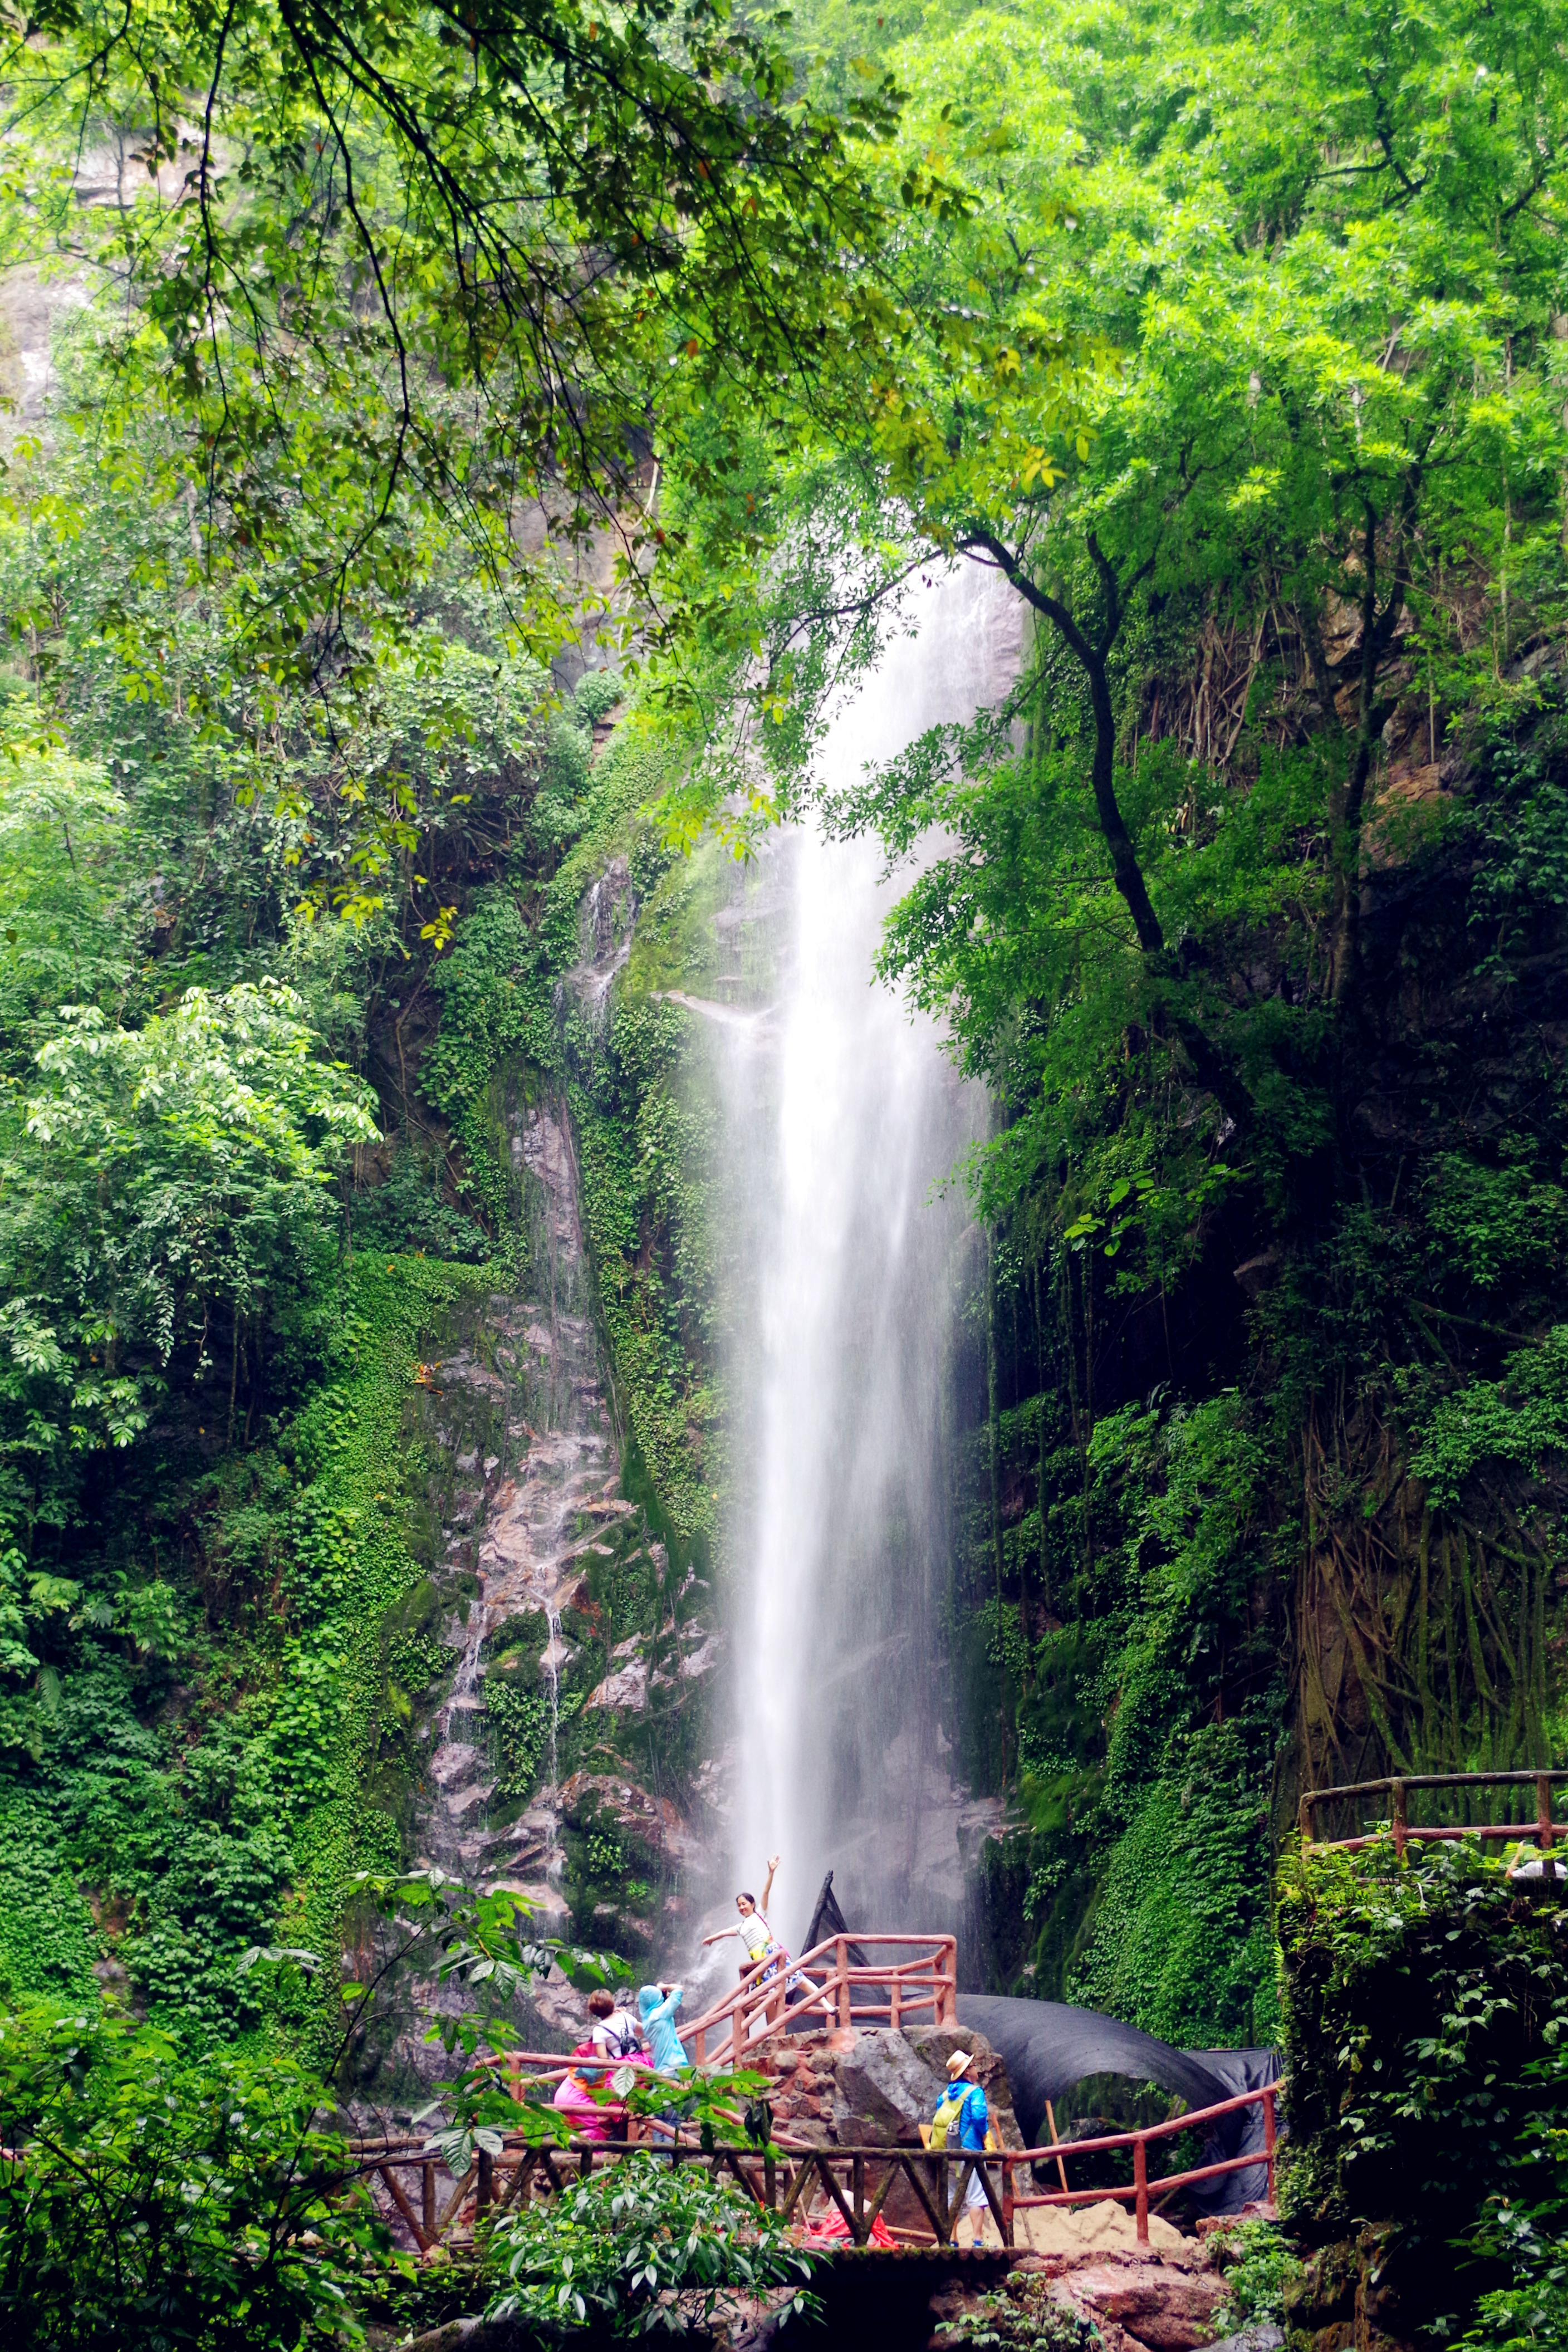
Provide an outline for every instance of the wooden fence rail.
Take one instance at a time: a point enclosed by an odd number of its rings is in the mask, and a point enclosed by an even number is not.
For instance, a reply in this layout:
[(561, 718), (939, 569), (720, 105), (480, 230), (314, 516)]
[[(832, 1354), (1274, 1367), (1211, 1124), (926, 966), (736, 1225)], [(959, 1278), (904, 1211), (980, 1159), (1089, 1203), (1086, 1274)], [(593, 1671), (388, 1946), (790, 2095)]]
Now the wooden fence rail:
[[(471, 2196), (475, 2221), (501, 2213), (531, 2194), (549, 2197), (634, 2154), (651, 2152), (670, 2163), (694, 2163), (731, 2175), (759, 2204), (803, 2219), (817, 2193), (843, 2220), (854, 2246), (865, 2247), (896, 2183), (906, 2183), (938, 2246), (950, 2246), (970, 2179), (976, 2174), (1005, 2247), (1016, 2243), (1016, 2215), (1021, 2210), (1112, 2200), (1131, 2201), (1139, 2242), (1147, 2243), (1151, 2192), (1162, 2200), (1181, 2187), (1247, 2168), (1266, 2168), (1269, 2201), (1275, 2194), (1277, 2101), (1283, 2086), (1279, 2082), (1142, 2130), (1038, 2148), (986, 2155), (887, 2147), (809, 2147), (785, 2143), (763, 2150), (727, 2147), (703, 2151), (680, 2135), (642, 2143), (574, 2141), (569, 2147), (533, 2145), (510, 2135), (498, 2155), (477, 2152), (466, 2173), (442, 2195), (443, 2159), (420, 2142), (383, 2140), (357, 2143), (358, 2172), (378, 2177), (423, 2254), (458, 2228)], [(1149, 2180), (1148, 2144), (1199, 2127), (1256, 2104), (1263, 2109), (1264, 2149)], [(1132, 2150), (1134, 2181), (1118, 2187), (1036, 2192), (1022, 2168), (1075, 2161), (1083, 2156), (1121, 2149)]]
[[(731, 2063), (742, 2063), (750, 2042), (810, 2017), (841, 2028), (871, 2020), (898, 2028), (924, 2016), (936, 2025), (956, 2022), (957, 1959), (955, 1937), (865, 1934), (830, 1937), (788, 1964), (759, 1962), (732, 1993), (681, 2029), (699, 2066), (718, 2059), (727, 2038)], [(851, 1965), (850, 1952), (893, 1948), (912, 1952), (913, 1957), (901, 1962), (889, 1958)]]
[[(1401, 1776), (1307, 1791), (1300, 1798), (1299, 1818), (1303, 1846), (1318, 1843), (1324, 1850), (1352, 1851), (1365, 1848), (1391, 1835), (1398, 1858), (1403, 1861), (1409, 1843), (1451, 1841), (1469, 1836), (1500, 1843), (1533, 1838), (1540, 1852), (1551, 1851), (1557, 1838), (1568, 1833), (1568, 1824), (1552, 1821), (1552, 1785), (1568, 1781), (1568, 1769), (1531, 1770)], [(1412, 1790), (1533, 1787), (1536, 1801), (1536, 1820), (1529, 1822), (1465, 1826), (1435, 1826), (1411, 1823), (1407, 1801)], [(1389, 1826), (1345, 1839), (1317, 1841), (1313, 1835), (1315, 1810), (1329, 1803), (1386, 1794), (1389, 1800)]]

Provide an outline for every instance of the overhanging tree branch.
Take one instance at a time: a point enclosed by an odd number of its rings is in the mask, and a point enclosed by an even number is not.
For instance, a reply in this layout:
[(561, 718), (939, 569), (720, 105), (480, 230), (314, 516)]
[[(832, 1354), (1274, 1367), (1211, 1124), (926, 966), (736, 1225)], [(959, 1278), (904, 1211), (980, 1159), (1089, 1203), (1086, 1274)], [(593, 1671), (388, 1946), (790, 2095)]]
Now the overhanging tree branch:
[[(1116, 726), (1107, 660), (1121, 625), (1127, 594), (1153, 567), (1152, 552), (1123, 581), (1091, 531), (1087, 543), (1101, 585), (1105, 614), (1098, 641), (1090, 637), (1067, 605), (1036, 583), (1018, 551), (1007, 547), (993, 531), (975, 527), (957, 536), (956, 545), (1002, 572), (1019, 594), (1056, 629), (1079, 663), (1089, 684), (1094, 727), (1091, 784), (1099, 825), (1110, 859), (1114, 883), (1126, 906), (1149, 972), (1167, 984), (1179, 978), (1114, 790)], [(1171, 1024), (1198, 1079), (1238, 1127), (1250, 1114), (1251, 1097), (1203, 1028), (1172, 1001), (1166, 1000)]]

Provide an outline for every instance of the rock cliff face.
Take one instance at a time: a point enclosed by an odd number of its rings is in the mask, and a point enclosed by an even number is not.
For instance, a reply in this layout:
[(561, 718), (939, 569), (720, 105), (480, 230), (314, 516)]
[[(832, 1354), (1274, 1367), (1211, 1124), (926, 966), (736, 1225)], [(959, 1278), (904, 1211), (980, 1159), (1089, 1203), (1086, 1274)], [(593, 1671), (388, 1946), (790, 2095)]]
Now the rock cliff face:
[[(676, 1580), (644, 1510), (621, 1493), (621, 1443), (595, 1322), (571, 1119), (559, 1098), (529, 1101), (519, 1085), (505, 1094), (501, 1114), (527, 1244), (528, 1282), (516, 1293), (499, 1290), (456, 1309), (421, 1377), (425, 1444), (433, 1465), (425, 1505), (430, 1573), (423, 1611), (448, 1657), (412, 1728), (413, 1782), (404, 1835), (413, 1867), (442, 1869), (468, 1885), (512, 1891), (531, 1905), (536, 1929), (647, 1967), (684, 1955), (689, 1937), (688, 1889), (704, 1850), (689, 1819), (658, 1782), (657, 1748), (643, 1735), (667, 1692), (697, 1693), (713, 1674), (720, 1643), (693, 1577)], [(429, 1981), (410, 1987), (390, 2063), (376, 2074), (375, 2095), (395, 2105), (444, 2066), (422, 2039), (426, 2013), (456, 2006), (455, 1997)], [(521, 2032), (553, 2043), (582, 2030), (582, 1999), (558, 1975), (539, 1985), (518, 2021)]]

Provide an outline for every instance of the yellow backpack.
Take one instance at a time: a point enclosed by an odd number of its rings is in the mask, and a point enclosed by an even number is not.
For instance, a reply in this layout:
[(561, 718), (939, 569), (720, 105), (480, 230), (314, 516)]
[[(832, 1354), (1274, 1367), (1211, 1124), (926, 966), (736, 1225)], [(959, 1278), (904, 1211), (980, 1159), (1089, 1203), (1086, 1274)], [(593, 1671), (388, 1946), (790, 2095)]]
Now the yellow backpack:
[(929, 2128), (928, 2147), (938, 2150), (946, 2149), (949, 2130), (958, 2122), (968, 2095), (970, 2085), (963, 2084), (956, 2096), (951, 2091), (944, 2095)]
[[(942, 2150), (946, 2148), (950, 2130), (957, 2122), (973, 2085), (963, 2084), (956, 2095), (951, 2091), (945, 2095), (931, 2124), (920, 2126), (922, 2145), (930, 2149)], [(1001, 2144), (995, 2127), (988, 2123), (984, 2143), (984, 2152), (999, 2152)]]

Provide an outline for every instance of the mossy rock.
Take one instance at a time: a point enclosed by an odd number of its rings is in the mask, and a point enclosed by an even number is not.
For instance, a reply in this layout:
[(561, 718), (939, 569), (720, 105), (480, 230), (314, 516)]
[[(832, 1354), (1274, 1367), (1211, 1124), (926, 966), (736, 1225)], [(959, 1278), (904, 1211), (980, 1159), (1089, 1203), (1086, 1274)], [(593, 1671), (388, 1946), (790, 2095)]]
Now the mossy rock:
[(513, 1680), (524, 1673), (538, 1675), (540, 1659), (551, 1641), (548, 1613), (542, 1609), (524, 1611), (508, 1619), (487, 1636), (479, 1653), (488, 1673), (500, 1673)]

